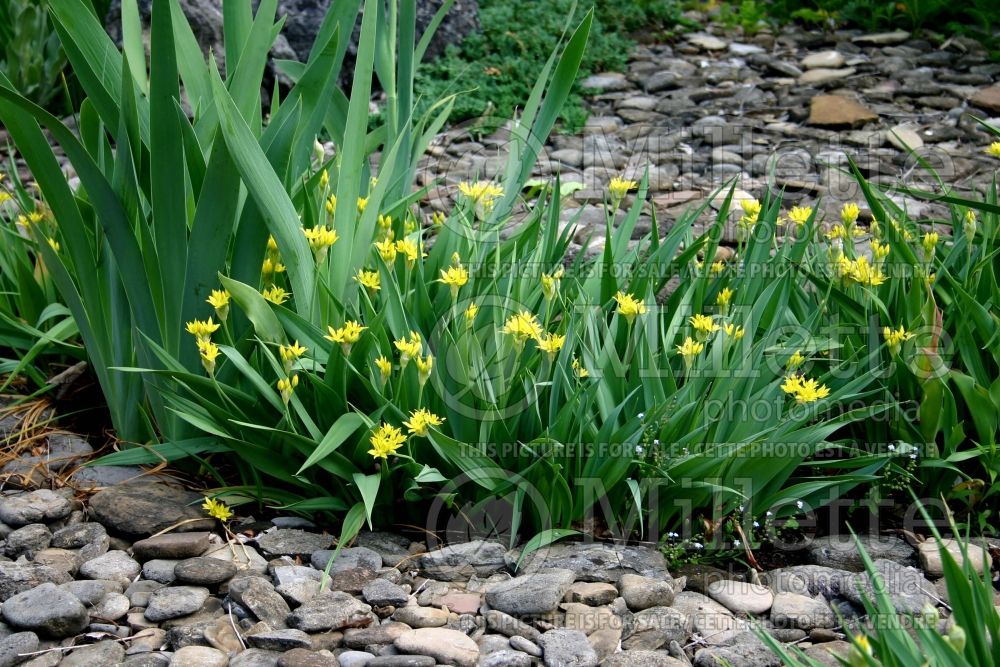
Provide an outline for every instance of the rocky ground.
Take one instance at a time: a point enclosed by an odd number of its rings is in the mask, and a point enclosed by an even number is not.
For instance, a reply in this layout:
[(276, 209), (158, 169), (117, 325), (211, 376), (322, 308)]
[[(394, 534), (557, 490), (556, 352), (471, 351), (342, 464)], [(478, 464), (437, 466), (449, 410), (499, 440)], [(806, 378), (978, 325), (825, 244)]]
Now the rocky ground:
[[(435, 664), (472, 666), (622, 667), (627, 666), (766, 667), (780, 664), (751, 629), (753, 625), (831, 665), (850, 648), (840, 619), (855, 627), (866, 623), (860, 596), (872, 586), (852, 543), (825, 537), (811, 542), (805, 558), (811, 563), (761, 573), (728, 571), (702, 565), (672, 569), (654, 544), (560, 543), (526, 556), (517, 568), (521, 554), (497, 542), (482, 540), (433, 548), (392, 533), (366, 533), (335, 555), (333, 537), (302, 518), (234, 519), (228, 532), (198, 509), (201, 497), (174, 484), (142, 478), (101, 489), (83, 505), (71, 489), (4, 492), (0, 499), (0, 666), (255, 667), (430, 667)], [(940, 559), (927, 542), (914, 548), (896, 536), (864, 539), (899, 613), (920, 614), (929, 605), (940, 610), (942, 631), (949, 622)], [(991, 561), (985, 550), (973, 548), (969, 554), (980, 571)]]
[[(648, 165), (652, 206), (661, 221), (673, 222), (687, 208), (700, 204), (722, 184), (737, 178), (737, 198), (762, 195), (766, 185), (785, 190), (786, 206), (819, 204), (830, 220), (845, 202), (864, 202), (857, 185), (845, 170), (850, 155), (869, 179), (882, 185), (936, 189), (936, 181), (909, 152), (911, 148), (960, 194), (984, 193), (999, 163), (983, 151), (991, 141), (972, 115), (1000, 122), (1000, 63), (990, 61), (979, 43), (956, 36), (940, 47), (904, 32), (864, 34), (855, 31), (805, 32), (791, 25), (776, 35), (765, 33), (746, 39), (735, 33), (685, 35), (675, 44), (641, 46), (633, 52), (627, 71), (596, 74), (583, 81), (593, 113), (581, 135), (554, 135), (546, 146), (536, 172), (540, 177), (560, 172), (563, 180), (584, 185), (567, 203), (566, 219), (579, 214), (578, 242), (594, 233), (598, 245), (604, 237), (605, 213), (601, 205), (609, 178), (622, 173), (638, 179)], [(471, 139), (467, 128), (452, 128), (432, 147), (421, 174), (426, 184), (443, 177), (444, 185), (431, 191), (427, 204), (433, 210), (449, 210), (457, 181), (494, 176), (503, 165), (507, 135), (502, 131), (480, 140)], [(946, 213), (943, 208), (896, 195), (913, 219)], [(730, 227), (722, 242), (734, 243), (736, 231)], [(637, 227), (644, 234), (649, 224)]]

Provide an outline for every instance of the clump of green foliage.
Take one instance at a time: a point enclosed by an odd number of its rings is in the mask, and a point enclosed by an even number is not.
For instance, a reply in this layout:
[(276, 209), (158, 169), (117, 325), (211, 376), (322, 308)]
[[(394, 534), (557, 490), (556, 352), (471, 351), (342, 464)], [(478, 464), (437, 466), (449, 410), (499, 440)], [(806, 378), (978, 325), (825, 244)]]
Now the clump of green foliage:
[(20, 92), (39, 105), (48, 106), (60, 92), (63, 72), (66, 66), (66, 57), (60, 45), (59, 39), (42, 4), (31, 0), (0, 0), (0, 69)]
[[(454, 123), (483, 117), (482, 129), (488, 131), (495, 128), (500, 119), (509, 118), (514, 110), (528, 98), (533, 82), (562, 36), (566, 16), (571, 15), (577, 2), (573, 0), (554, 0), (542, 3), (531, 0), (483, 0), (479, 3), (481, 31), (466, 38), (461, 44), (450, 46), (442, 56), (426, 64), (417, 77), (417, 92), (427, 100), (436, 100), (446, 95), (460, 93), (450, 119)], [(589, 45), (581, 67), (581, 75), (608, 70), (622, 71), (633, 43), (629, 33), (641, 30), (646, 32), (671, 29), (681, 20), (679, 6), (671, 0), (643, 0), (623, 5), (605, 0), (596, 0), (594, 22)], [(586, 120), (587, 114), (578, 91), (574, 91), (560, 115), (563, 129), (569, 132), (577, 131)]]

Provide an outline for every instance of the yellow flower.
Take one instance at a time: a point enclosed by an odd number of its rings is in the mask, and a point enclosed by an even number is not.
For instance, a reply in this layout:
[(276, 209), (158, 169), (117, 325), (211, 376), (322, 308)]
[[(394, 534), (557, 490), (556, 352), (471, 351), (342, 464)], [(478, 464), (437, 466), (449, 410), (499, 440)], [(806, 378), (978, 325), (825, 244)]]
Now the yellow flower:
[(475, 303), (471, 303), (465, 310), (465, 319), (467, 327), (471, 328), (477, 315), (479, 310), (479, 306)]
[(276, 255), (278, 252), (278, 247), (273, 235), (269, 235), (266, 245), (266, 250), (269, 255)]
[(206, 302), (215, 308), (216, 314), (222, 322), (225, 322), (228, 316), (230, 300), (230, 293), (226, 290), (213, 290)]
[(286, 302), (290, 296), (288, 292), (279, 286), (273, 285), (271, 287), (264, 290), (262, 294), (265, 299), (273, 304), (280, 305)]
[(939, 241), (939, 235), (935, 232), (927, 232), (922, 239), (922, 245), (926, 260), (932, 258), (936, 247)]
[(317, 263), (321, 262), (325, 259), (328, 249), (339, 239), (336, 230), (327, 229), (324, 225), (303, 230), (311, 250)]
[(544, 335), (538, 338), (537, 342), (539, 349), (547, 353), (550, 360), (553, 360), (558, 352), (563, 348), (567, 336), (563, 335), (550, 334)]
[(851, 225), (856, 221), (860, 214), (860, 209), (858, 205), (854, 203), (845, 203), (842, 208), (840, 213), (840, 217), (845, 226)]
[(696, 356), (702, 352), (704, 348), (704, 344), (696, 341), (690, 337), (687, 337), (683, 343), (684, 344), (676, 345), (676, 350), (683, 358), (686, 366), (690, 366)]
[[(420, 247), (418, 245), (417, 241), (409, 237), (396, 241), (396, 248), (398, 252), (403, 254), (405, 258), (406, 268), (411, 269), (414, 264), (421, 255)], [(422, 255), (426, 258), (426, 252)]]
[(459, 265), (449, 267), (447, 270), (442, 269), (439, 281), (449, 286), (451, 291), (451, 295), (453, 300), (457, 299), (459, 289), (467, 283), (469, 279), (469, 273), (463, 266)]
[(195, 336), (198, 341), (205, 341), (209, 340), (212, 334), (218, 329), (220, 325), (216, 323), (215, 324), (210, 316), (207, 320), (201, 321), (196, 319), (186, 323), (186, 331)]
[(197, 344), (202, 364), (208, 375), (213, 375), (216, 365), (216, 360), (220, 353), (219, 347), (214, 343), (207, 339), (198, 339)]
[(292, 344), (287, 346), (283, 345), (279, 345), (279, 355), (283, 363), (283, 365), (286, 375), (290, 372), (294, 362), (300, 358), (307, 350), (307, 348), (299, 344), (297, 340)]
[(337, 203), (336, 195), (331, 194), (325, 203), (325, 207), (328, 214), (332, 216), (334, 215)]
[(724, 307), (728, 306), (734, 293), (732, 289), (726, 287), (721, 290), (718, 294), (716, 300), (716, 305), (724, 308)]
[(729, 323), (724, 326), (724, 331), (727, 337), (735, 341), (737, 341), (743, 338), (745, 334), (745, 329), (741, 326), (737, 326), (733, 323)]
[(913, 334), (906, 331), (904, 327), (900, 326), (897, 330), (889, 327), (884, 327), (883, 332), (883, 336), (890, 350), (891, 354), (895, 355), (899, 353), (902, 343), (912, 338)]
[(970, 244), (976, 235), (977, 225), (977, 216), (975, 211), (971, 209), (968, 209), (965, 214), (963, 224), (963, 230), (966, 237), (969, 240)]
[(475, 204), (482, 204), (488, 209), (491, 205), (493, 200), (503, 195), (503, 189), (489, 181), (485, 181), (481, 180), (473, 183), (467, 182), (463, 182), (459, 184), (459, 191), (469, 200)]
[(392, 229), (393, 220), (391, 216), (379, 214), (377, 221), (381, 234), (387, 238), (392, 238)]
[(701, 314), (697, 314), (689, 318), (689, 322), (694, 329), (698, 338), (703, 341), (710, 334), (718, 330), (720, 326), (714, 322), (711, 316)]
[(285, 271), (285, 266), (280, 262), (275, 262), (269, 257), (262, 262), (262, 277), (266, 283), (271, 281), (275, 273), (281, 273)]
[(422, 348), (422, 342), (420, 334), (414, 331), (410, 331), (409, 338), (402, 338), (393, 342), (395, 346), (401, 355), (400, 367), (405, 369), (405, 367), (410, 358), (417, 357), (420, 355)]
[(361, 333), (368, 328), (355, 321), (346, 321), (343, 327), (336, 329), (328, 325), (328, 335), (324, 336), (327, 340), (341, 345), (345, 355), (350, 355), (351, 346), (359, 340)]
[(369, 440), (372, 447), (368, 452), (373, 458), (380, 458), (385, 460), (391, 455), (395, 454), (405, 441), (405, 437), (399, 428), (388, 424), (382, 423), (373, 433)]
[(750, 198), (751, 199), (744, 199), (740, 200), (740, 204), (745, 217), (746, 217), (754, 222), (756, 222), (762, 210), (762, 205), (759, 200)]
[(447, 218), (445, 214), (440, 211), (435, 211), (431, 217), (431, 222), (433, 226), (439, 227), (443, 226)]
[(55, 238), (49, 237), (47, 240), (48, 244), (53, 251), (57, 253), (59, 252), (61, 247), (59, 243)]
[(611, 179), (608, 187), (611, 198), (616, 204), (623, 200), (627, 193), (638, 188), (638, 183), (632, 180), (628, 180), (621, 177), (616, 176)]
[(802, 207), (796, 206), (791, 209), (788, 214), (788, 218), (799, 226), (803, 226), (808, 220), (812, 214), (813, 210), (811, 207)]
[(847, 231), (845, 227), (841, 225), (835, 225), (825, 235), (827, 239), (832, 241), (845, 238), (847, 235)]
[(1000, 158), (1000, 142), (994, 142), (984, 151), (988, 154), (994, 157)]
[(882, 284), (886, 281), (886, 277), (880, 267), (871, 265), (865, 256), (860, 256), (853, 263), (849, 275), (850, 279), (860, 284), (874, 287)]
[(432, 371), (434, 357), (428, 354), (426, 357), (415, 356), (414, 358), (418, 371), (418, 381), (421, 387), (423, 386), (429, 378)]
[(576, 374), (578, 378), (585, 378), (589, 377), (589, 371), (583, 366), (578, 358), (574, 357), (571, 365)]
[(391, 375), (392, 365), (390, 360), (384, 356), (380, 356), (375, 360), (375, 364), (379, 371), (380, 375), (381, 384), (384, 385)]
[(29, 213), (28, 215), (28, 219), (30, 223), (37, 224), (45, 219), (45, 215), (43, 211), (36, 210)]
[(404, 234), (408, 235), (414, 233), (418, 228), (416, 220), (412, 216), (407, 216), (404, 220)]
[(804, 404), (814, 402), (829, 395), (830, 391), (825, 385), (820, 384), (814, 379), (806, 379), (801, 375), (793, 373), (785, 378), (785, 380), (781, 387), (784, 392), (793, 396), (799, 404)]
[(370, 295), (374, 296), (374, 293), (380, 290), (380, 274), (376, 271), (370, 271), (359, 269), (354, 279), (369, 292)]
[(319, 184), (321, 190), (326, 190), (329, 184), (329, 175), (328, 170), (324, 169), (320, 175)]
[(392, 269), (398, 252), (397, 244), (391, 240), (387, 239), (381, 241), (377, 241), (373, 244), (380, 256), (390, 270)]
[(429, 427), (435, 427), (440, 426), (445, 420), (424, 408), (421, 408), (415, 411), (411, 411), (409, 421), (404, 421), (403, 424), (409, 431), (410, 435), (420, 437), (427, 437)]
[(556, 296), (559, 291), (561, 278), (564, 274), (564, 268), (560, 265), (551, 275), (544, 272), (540, 275), (544, 299), (551, 300)]
[(871, 250), (874, 261), (880, 261), (886, 258), (890, 253), (890, 246), (886, 243), (881, 243), (876, 239), (871, 240)]
[(803, 364), (806, 360), (806, 357), (797, 349), (788, 359), (786, 362), (786, 369), (791, 370), (797, 368)]
[(368, 201), (368, 197), (358, 197), (357, 202), (357, 208), (358, 214), (363, 214), (367, 206)]
[(644, 302), (636, 299), (632, 294), (619, 291), (614, 298), (618, 303), (617, 312), (626, 318), (627, 322), (631, 325), (635, 318), (646, 313), (646, 307)]
[(711, 264), (710, 270), (713, 275), (718, 275), (723, 272), (725, 267), (724, 262), (720, 260), (721, 261), (716, 261)]
[(204, 502), (201, 506), (209, 516), (224, 522), (233, 516), (232, 510), (224, 503), (220, 501), (206, 497)]
[(0, 192), (0, 205), (1, 205), (8, 201), (12, 199), (12, 197), (9, 193), (5, 192)]
[(293, 375), (289, 378), (280, 378), (277, 383), (277, 388), (281, 396), (283, 403), (287, 405), (291, 398), (299, 382), (298, 375)]
[(521, 347), (527, 339), (539, 339), (542, 333), (542, 328), (535, 315), (526, 310), (522, 310), (520, 313), (510, 316), (506, 321), (504, 326), (501, 331), (505, 334), (511, 335), (514, 339), (516, 345)]

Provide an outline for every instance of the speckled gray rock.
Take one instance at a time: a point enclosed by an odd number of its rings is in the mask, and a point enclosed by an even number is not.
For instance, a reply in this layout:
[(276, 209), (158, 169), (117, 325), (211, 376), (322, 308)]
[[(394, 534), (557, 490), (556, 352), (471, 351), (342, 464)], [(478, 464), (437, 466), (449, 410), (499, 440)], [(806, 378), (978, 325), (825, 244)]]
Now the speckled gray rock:
[[(634, 574), (663, 579), (669, 576), (663, 554), (657, 549), (640, 545), (615, 545), (599, 543), (557, 543), (548, 547), (540, 549), (526, 557), (519, 572), (532, 573), (544, 568), (556, 568), (573, 570), (578, 581), (618, 582), (623, 574)], [(521, 555), (514, 551), (507, 556), (512, 566)]]
[(802, 565), (776, 569), (761, 575), (762, 583), (772, 589), (775, 593), (788, 592), (811, 596), (819, 594), (829, 599), (839, 595), (846, 581), (851, 577), (851, 573), (845, 570), (816, 565)]
[(707, 594), (733, 612), (740, 613), (763, 614), (770, 609), (774, 600), (774, 594), (767, 587), (751, 583), (729, 580), (711, 582), (707, 588)]
[(106, 596), (112, 593), (118, 593), (122, 590), (119, 583), (106, 580), (77, 580), (60, 584), (60, 588), (76, 596), (85, 606), (93, 606), (97, 604)]
[(175, 568), (179, 561), (168, 559), (153, 559), (145, 562), (142, 567), (142, 578), (164, 584), (170, 584), (176, 581)]
[(87, 560), (108, 552), (110, 541), (105, 528), (100, 524), (95, 522), (88, 522), (67, 526), (53, 532), (51, 547), (70, 549), (79, 549), (81, 560)]
[(209, 647), (192, 645), (183, 647), (175, 651), (169, 663), (170, 667), (225, 667), (230, 664), (229, 657), (223, 652), (217, 649)]
[[(919, 614), (926, 604), (935, 604), (936, 595), (934, 587), (917, 568), (903, 566), (895, 562), (881, 559), (873, 562), (875, 570), (883, 579), (886, 590), (898, 613)], [(862, 605), (862, 593), (872, 600), (874, 591), (870, 577), (867, 573), (856, 573), (843, 583), (842, 596), (858, 605)]]
[(794, 593), (780, 593), (774, 597), (771, 609), (771, 622), (777, 628), (797, 628), (808, 631), (817, 628), (832, 628), (836, 626), (837, 622), (835, 615), (827, 603), (821, 599), (816, 599)]
[[(855, 572), (864, 571), (864, 564), (853, 536), (849, 535), (835, 535), (812, 539), (807, 548), (807, 558), (814, 564)], [(906, 565), (914, 565), (914, 549), (902, 539), (894, 535), (864, 536), (858, 538), (872, 560), (881, 559), (891, 560)]]
[(565, 569), (553, 569), (542, 572), (520, 576), (492, 586), (486, 593), (486, 602), (493, 608), (514, 616), (537, 614), (544, 614), (555, 610), (574, 581), (575, 572)]
[[(382, 566), (382, 560), (378, 553), (363, 547), (343, 548), (330, 567), (330, 574), (356, 569), (363, 569), (375, 572)], [(334, 554), (334, 550), (322, 549), (313, 552), (310, 557), (311, 564), (318, 570), (325, 570), (328, 563)]]
[(331, 591), (318, 595), (301, 606), (288, 616), (288, 626), (308, 632), (321, 632), (352, 627), (362, 627), (374, 622), (370, 606), (359, 601), (349, 594), (337, 591)]
[(7, 537), (3, 552), (9, 557), (15, 559), (19, 556), (23, 555), (31, 560), (35, 553), (50, 546), (52, 535), (46, 524), (28, 524), (11, 532)]
[(452, 544), (421, 555), (416, 560), (417, 567), (432, 579), (440, 581), (467, 581), (471, 576), (487, 577), (506, 568), (505, 555), (506, 549), (497, 542), (478, 540), (465, 543)]
[[(274, 529), (257, 536), (256, 541), (258, 547), (263, 555), (270, 558), (281, 556), (302, 557), (310, 556), (314, 552), (329, 548), (333, 540), (332, 536), (296, 529)], [(379, 567), (381, 564), (381, 558), (379, 558)]]
[(100, 579), (129, 582), (136, 578), (141, 570), (141, 566), (124, 551), (113, 550), (85, 562), (80, 567), (80, 576), (90, 579)]
[(538, 640), (539, 645), (542, 649), (544, 664), (548, 667), (595, 667), (598, 663), (598, 656), (588, 642), (585, 634), (578, 630), (562, 629), (554, 629), (543, 633)]
[(0, 667), (13, 667), (26, 661), (31, 658), (22, 655), (38, 650), (39, 644), (38, 636), (33, 632), (17, 632), (9, 635), (0, 641)]
[(204, 512), (198, 507), (201, 496), (176, 486), (158, 483), (133, 483), (103, 489), (90, 498), (90, 507), (97, 519), (107, 528), (113, 531), (130, 535), (150, 535), (187, 519), (200, 519), (180, 526), (176, 529), (185, 532), (214, 527), (214, 520), (205, 518)]
[(228, 581), (236, 574), (238, 568), (232, 563), (206, 557), (196, 557), (183, 560), (177, 563), (174, 569), (174, 574), (177, 580), (183, 583), (195, 585), (212, 586)]
[(251, 612), (260, 620), (265, 622), (273, 628), (283, 628), (291, 608), (281, 595), (276, 592), (270, 581), (259, 577), (243, 577), (231, 581), (229, 591), (231, 597)]
[(362, 595), (366, 602), (371, 605), (376, 607), (389, 606), (398, 606), (406, 604), (409, 596), (403, 588), (384, 579), (375, 579), (364, 586), (362, 590)]
[(0, 601), (4, 601), (16, 594), (29, 590), (43, 583), (51, 583), (60, 584), (70, 581), (71, 577), (67, 572), (45, 565), (0, 561)]
[(104, 640), (97, 643), (79, 647), (67, 654), (59, 664), (60, 667), (84, 667), (111, 666), (119, 664), (125, 659), (125, 647), (117, 641)]
[(633, 610), (641, 610), (658, 606), (670, 606), (675, 596), (674, 584), (670, 578), (656, 579), (633, 574), (622, 574), (619, 584), (621, 594), (629, 608)]
[(297, 648), (311, 648), (312, 644), (309, 635), (300, 630), (288, 628), (247, 635), (246, 640), (248, 645), (260, 649), (276, 651), (287, 651)]
[(75, 634), (83, 630), (89, 622), (89, 617), (86, 609), (77, 597), (51, 583), (44, 583), (32, 589), (18, 594), (3, 602), (2, 614), (7, 623), (17, 628), (33, 631), (42, 635), (59, 638)]
[(734, 638), (730, 645), (710, 647), (697, 651), (693, 663), (695, 667), (781, 667), (781, 660), (768, 649), (766, 645), (750, 632), (744, 632)]
[(187, 586), (169, 586), (154, 591), (149, 599), (149, 603), (144, 614), (147, 619), (154, 622), (159, 622), (188, 615), (199, 610), (208, 598), (209, 592), (206, 588)]
[(21, 526), (33, 523), (45, 523), (62, 519), (69, 515), (72, 510), (72, 505), (67, 498), (48, 489), (41, 489), (26, 493), (0, 497), (0, 521), (11, 526)]
[(616, 653), (608, 657), (601, 663), (602, 667), (689, 667), (689, 663), (681, 661), (671, 656), (667, 651), (657, 650), (630, 650)]
[(140, 562), (144, 562), (154, 559), (182, 559), (200, 556), (208, 549), (210, 532), (190, 532), (188, 533), (169, 533), (137, 541), (132, 546), (133, 557)]
[(480, 654), (479, 646), (473, 640), (460, 631), (443, 628), (424, 628), (410, 631), (399, 636), (394, 642), (394, 646), (401, 652), (429, 656), (444, 664), (458, 665), (460, 667), (473, 667), (477, 664)]
[(112, 622), (117, 621), (125, 616), (131, 607), (129, 598), (120, 593), (109, 593), (89, 610), (90, 617), (96, 622)]
[(522, 652), (508, 649), (494, 652), (485, 656), (481, 657), (478, 663), (478, 667), (530, 667), (532, 664), (532, 656)]

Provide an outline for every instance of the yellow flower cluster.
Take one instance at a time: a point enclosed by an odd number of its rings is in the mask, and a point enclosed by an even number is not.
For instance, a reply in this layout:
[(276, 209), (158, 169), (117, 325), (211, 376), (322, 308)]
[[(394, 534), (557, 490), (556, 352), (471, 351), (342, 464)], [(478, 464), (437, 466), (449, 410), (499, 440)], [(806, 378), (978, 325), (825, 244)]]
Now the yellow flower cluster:
[(378, 271), (374, 271), (359, 269), (354, 277), (357, 282), (368, 291), (369, 295), (374, 296), (375, 293), (381, 289), (380, 278)]
[(884, 327), (883, 332), (883, 336), (889, 348), (890, 352), (894, 355), (898, 354), (903, 343), (913, 337), (913, 334), (905, 330), (902, 325), (897, 329), (893, 329), (889, 327)]
[(403, 424), (409, 431), (411, 435), (422, 437), (427, 437), (429, 427), (435, 427), (440, 426), (445, 420), (424, 408), (411, 412), (409, 421), (404, 421)]
[(806, 378), (802, 375), (793, 373), (786, 377), (781, 387), (782, 391), (793, 396), (798, 403), (803, 404), (810, 403), (829, 396), (830, 390), (824, 385), (812, 378)]
[(491, 207), (495, 199), (503, 196), (503, 189), (499, 186), (489, 181), (480, 180), (475, 182), (463, 182), (459, 184), (459, 191), (470, 201), (474, 204), (480, 204), (487, 208)]
[(291, 345), (279, 345), (279, 354), (286, 375), (290, 373), (296, 361), (304, 355), (307, 350), (307, 348), (299, 344), (297, 340)]
[(400, 367), (404, 369), (411, 358), (419, 357), (422, 350), (422, 339), (419, 333), (415, 331), (411, 331), (408, 338), (404, 337), (394, 341), (394, 345), (400, 353)]
[(608, 188), (610, 196), (616, 207), (622, 201), (628, 192), (635, 190), (638, 186), (638, 182), (631, 180), (616, 176), (610, 180)]
[(994, 142), (984, 151), (988, 154), (994, 157), (1000, 158), (1000, 142)]
[(541, 282), (543, 295), (546, 300), (553, 300), (559, 291), (561, 279), (564, 274), (564, 270), (563, 266), (559, 266), (554, 272), (550, 274), (543, 272), (541, 275)]
[(294, 375), (284, 378), (280, 378), (277, 382), (277, 388), (281, 396), (283, 403), (287, 405), (299, 383), (298, 375)]
[(353, 344), (359, 341), (361, 333), (368, 328), (355, 321), (346, 321), (342, 327), (335, 329), (331, 326), (327, 326), (328, 334), (323, 338), (340, 345), (345, 356), (349, 356)]
[(213, 290), (206, 301), (210, 305), (215, 309), (216, 316), (223, 322), (227, 320), (231, 296), (227, 290)]
[(796, 206), (791, 209), (788, 214), (788, 218), (798, 226), (800, 227), (804, 225), (812, 215), (813, 211), (812, 207), (802, 207)]
[(229, 520), (233, 516), (233, 512), (224, 502), (211, 498), (206, 497), (204, 502), (201, 506), (209, 516), (224, 522)]
[(195, 336), (197, 346), (203, 367), (209, 375), (214, 374), (217, 359), (220, 353), (220, 349), (211, 339), (212, 334), (219, 329), (220, 325), (215, 323), (210, 316), (207, 320), (203, 321), (196, 319), (186, 323), (186, 331)]
[(317, 263), (321, 263), (325, 259), (329, 248), (339, 239), (336, 231), (323, 226), (317, 226), (303, 231), (311, 250)]
[(383, 422), (373, 433), (369, 440), (372, 447), (368, 452), (373, 458), (380, 458), (386, 461), (390, 455), (394, 455), (403, 444), (406, 439), (399, 428)]
[(460, 288), (469, 282), (469, 272), (460, 264), (456, 264), (441, 270), (441, 275), (440, 282), (450, 287), (451, 294), (453, 301), (457, 299)]
[(690, 367), (694, 360), (704, 349), (704, 344), (696, 341), (692, 337), (687, 337), (682, 344), (676, 345), (676, 351), (684, 358), (685, 366)]
[(262, 291), (262, 296), (268, 301), (276, 305), (283, 305), (290, 297), (290, 293), (280, 286), (272, 285), (270, 287), (266, 288)]
[(538, 339), (543, 335), (543, 330), (535, 315), (525, 309), (518, 313), (509, 317), (501, 331), (505, 334), (509, 335), (513, 337), (516, 345), (520, 346), (530, 339)]
[(635, 298), (632, 294), (618, 291), (614, 297), (618, 305), (617, 312), (621, 315), (626, 318), (627, 322), (631, 325), (636, 317), (645, 314), (647, 310), (644, 302)]

